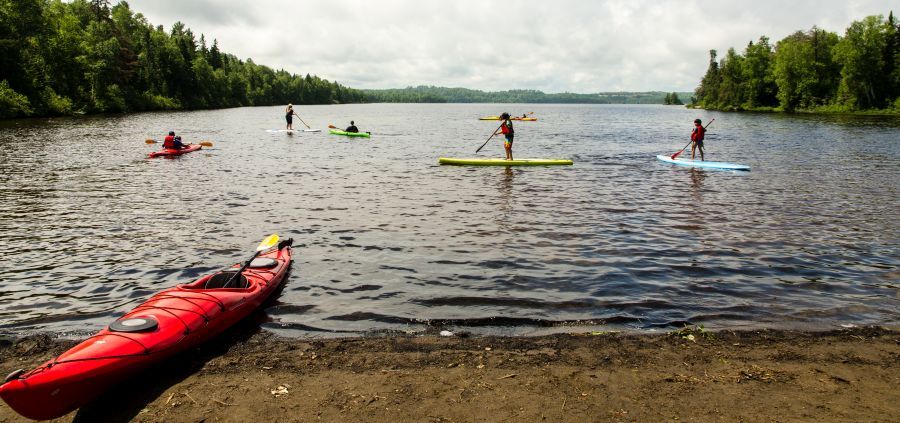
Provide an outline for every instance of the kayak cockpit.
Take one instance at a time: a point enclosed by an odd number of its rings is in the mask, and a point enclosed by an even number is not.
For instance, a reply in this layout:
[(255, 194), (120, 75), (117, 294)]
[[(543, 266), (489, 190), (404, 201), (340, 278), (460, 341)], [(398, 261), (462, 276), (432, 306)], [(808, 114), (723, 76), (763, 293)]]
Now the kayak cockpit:
[[(184, 289), (246, 289), (251, 288), (250, 280), (243, 274), (234, 277), (236, 272), (232, 270), (226, 270), (221, 272), (205, 276), (193, 283), (180, 286)], [(257, 257), (249, 264), (248, 269), (270, 269), (278, 266), (278, 261), (274, 259), (265, 257)]]
[(250, 287), (250, 283), (247, 277), (242, 274), (235, 276), (236, 271), (223, 271), (215, 274), (205, 276), (194, 282), (189, 284), (181, 285), (181, 288), (191, 290), (216, 289), (246, 289)]

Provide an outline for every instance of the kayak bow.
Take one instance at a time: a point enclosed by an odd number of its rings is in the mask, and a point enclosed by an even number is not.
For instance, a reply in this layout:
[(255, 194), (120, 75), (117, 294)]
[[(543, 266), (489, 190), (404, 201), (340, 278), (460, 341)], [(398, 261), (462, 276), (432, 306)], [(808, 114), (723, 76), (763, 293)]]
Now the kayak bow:
[(133, 309), (93, 336), (57, 357), (28, 372), (17, 371), (11, 374), (0, 388), (0, 396), (13, 410), (30, 419), (42, 420), (60, 417), (88, 403), (111, 387), (153, 364), (200, 344), (242, 320), (259, 307), (283, 282), (292, 262), (292, 240), (288, 239), (260, 254), (231, 282), (240, 265), (202, 277), (196, 281), (161, 291)]

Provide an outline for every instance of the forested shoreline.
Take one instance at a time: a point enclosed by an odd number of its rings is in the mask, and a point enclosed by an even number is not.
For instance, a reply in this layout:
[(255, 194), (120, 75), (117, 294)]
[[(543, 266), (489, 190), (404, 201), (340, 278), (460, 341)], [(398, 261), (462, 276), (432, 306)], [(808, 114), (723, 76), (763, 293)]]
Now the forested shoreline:
[(362, 90), (369, 102), (382, 103), (529, 103), (580, 104), (679, 104), (679, 95), (688, 99), (691, 93), (671, 93), (659, 91), (639, 92), (605, 92), (588, 94), (568, 93), (556, 93), (548, 94), (538, 90), (514, 90), (489, 92), (464, 88), (453, 88), (422, 85), (397, 89), (366, 89)]
[(692, 107), (722, 110), (839, 112), (871, 111), (900, 114), (900, 28), (891, 11), (886, 19), (878, 14), (850, 24), (843, 36), (816, 27), (789, 35), (773, 45), (765, 35), (739, 53), (733, 47), (719, 60), (717, 50), (711, 50), (708, 68), (694, 93), (661, 92), (546, 93), (536, 90), (514, 90), (491, 92), (461, 88), (422, 86), (393, 89), (355, 90), (310, 74), (300, 75), (274, 69), (220, 51), (215, 38), (210, 44), (202, 33), (199, 38), (181, 22), (174, 23), (169, 30), (151, 24), (142, 14), (133, 12), (125, 0), (111, 7), (109, 0), (0, 0), (0, 118), (160, 110), (199, 109), (282, 104), (391, 103), (544, 103), (611, 104), (681, 104), (681, 98), (691, 98)]
[(324, 104), (362, 102), (365, 98), (362, 92), (308, 74), (303, 76), (257, 64), (220, 51), (216, 39), (209, 44), (202, 33), (199, 38), (179, 21), (166, 32), (162, 26), (153, 26), (142, 14), (133, 12), (124, 0), (111, 8), (108, 0), (0, 0), (0, 118), (175, 109), (198, 109), (281, 104)]
[(731, 47), (721, 60), (717, 61), (717, 50), (711, 50), (708, 68), (694, 94), (692, 106), (708, 109), (727, 110), (835, 112), (871, 112), (900, 113), (900, 29), (891, 11), (887, 19), (881, 15), (871, 16), (851, 24), (842, 36), (813, 26), (809, 31), (798, 31), (772, 45), (768, 37), (763, 36), (755, 43), (751, 41), (740, 55)]

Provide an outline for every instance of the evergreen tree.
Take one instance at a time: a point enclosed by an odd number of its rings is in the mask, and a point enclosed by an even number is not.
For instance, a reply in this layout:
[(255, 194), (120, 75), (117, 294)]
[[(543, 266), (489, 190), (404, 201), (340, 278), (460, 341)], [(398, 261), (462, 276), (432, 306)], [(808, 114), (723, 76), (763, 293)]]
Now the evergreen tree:
[(701, 80), (700, 86), (696, 89), (695, 94), (697, 101), (702, 107), (707, 107), (714, 108), (718, 101), (719, 93), (719, 85), (720, 79), (718, 63), (716, 59), (717, 55), (717, 51), (713, 49), (709, 51), (710, 58), (706, 74)]
[[(364, 93), (313, 77), (303, 77), (241, 60), (220, 51), (216, 40), (208, 50), (205, 36), (200, 34), (199, 43), (194, 33), (182, 23), (176, 22), (168, 33), (160, 26), (153, 27), (141, 14), (134, 14), (124, 0), (110, 8), (110, 0), (0, 0), (0, 117), (143, 110), (267, 105), (291, 102), (302, 104), (365, 101)], [(306, 78), (315, 82), (311, 90), (303, 82)]]

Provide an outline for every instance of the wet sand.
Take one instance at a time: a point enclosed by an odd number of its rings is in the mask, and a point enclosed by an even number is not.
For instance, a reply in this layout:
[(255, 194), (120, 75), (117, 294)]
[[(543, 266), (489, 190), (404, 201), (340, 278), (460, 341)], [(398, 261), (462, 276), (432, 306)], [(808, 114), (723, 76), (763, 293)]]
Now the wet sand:
[[(304, 421), (445, 422), (458, 421), (728, 421), (841, 421), (896, 422), (900, 416), (900, 331), (870, 327), (832, 332), (755, 331), (714, 333), (686, 330), (659, 335), (608, 333), (567, 334), (541, 337), (395, 336), (318, 340), (285, 339), (254, 328), (239, 328), (204, 346), (162, 364), (112, 390), (93, 403), (58, 420), (63, 421), (164, 421), (168, 422), (261, 421), (281, 422)], [(70, 341), (56, 341), (43, 335), (0, 342), (0, 369), (31, 368), (74, 344)], [(0, 407), (0, 422), (24, 420), (3, 403)]]

